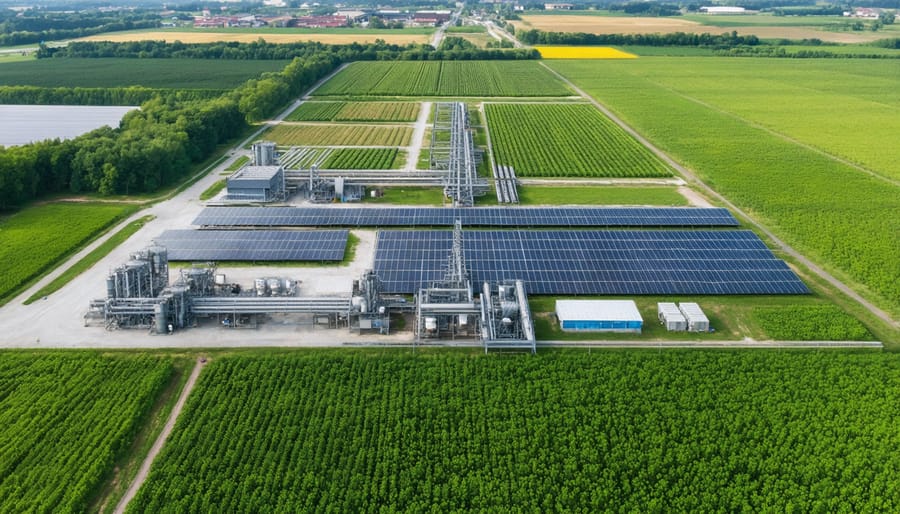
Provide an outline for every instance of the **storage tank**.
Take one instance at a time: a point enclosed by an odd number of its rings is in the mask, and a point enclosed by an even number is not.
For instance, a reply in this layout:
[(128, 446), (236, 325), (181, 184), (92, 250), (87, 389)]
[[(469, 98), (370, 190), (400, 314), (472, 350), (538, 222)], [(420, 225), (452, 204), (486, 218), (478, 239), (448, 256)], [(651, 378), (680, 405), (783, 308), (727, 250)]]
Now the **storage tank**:
[(684, 316), (687, 322), (687, 330), (691, 332), (709, 332), (709, 320), (705, 314), (697, 303), (690, 303), (684, 302), (679, 305), (680, 310)]
[(425, 329), (426, 333), (431, 334), (435, 333), (437, 330), (437, 319), (434, 317), (425, 317)]

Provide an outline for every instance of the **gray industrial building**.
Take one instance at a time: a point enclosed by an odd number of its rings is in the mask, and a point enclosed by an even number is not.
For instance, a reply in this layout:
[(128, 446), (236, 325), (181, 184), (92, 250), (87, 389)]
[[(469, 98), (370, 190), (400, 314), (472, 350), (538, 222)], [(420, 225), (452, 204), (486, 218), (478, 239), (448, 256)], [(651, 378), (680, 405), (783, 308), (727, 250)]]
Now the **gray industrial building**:
[(270, 202), (283, 199), (285, 191), (285, 183), (284, 170), (282, 166), (245, 166), (226, 179), (227, 192), (226, 200), (239, 201)]

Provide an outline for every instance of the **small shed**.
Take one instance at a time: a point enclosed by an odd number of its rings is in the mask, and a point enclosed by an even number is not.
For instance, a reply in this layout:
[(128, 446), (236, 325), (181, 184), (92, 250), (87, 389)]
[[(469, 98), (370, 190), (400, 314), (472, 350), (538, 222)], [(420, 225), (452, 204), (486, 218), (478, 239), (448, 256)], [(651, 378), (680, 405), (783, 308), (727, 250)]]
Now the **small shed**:
[(640, 333), (642, 329), (643, 320), (634, 301), (630, 300), (556, 300), (556, 314), (563, 331), (586, 331)]
[(709, 320), (697, 303), (690, 303), (684, 302), (679, 304), (679, 308), (687, 322), (687, 330), (691, 332), (709, 332)]
[(687, 322), (685, 317), (675, 303), (660, 302), (658, 305), (658, 320), (664, 325), (668, 331), (683, 331), (687, 330)]
[(284, 189), (284, 170), (282, 166), (246, 166), (228, 177), (226, 181), (228, 200), (254, 201), (261, 202), (270, 202), (283, 197)]

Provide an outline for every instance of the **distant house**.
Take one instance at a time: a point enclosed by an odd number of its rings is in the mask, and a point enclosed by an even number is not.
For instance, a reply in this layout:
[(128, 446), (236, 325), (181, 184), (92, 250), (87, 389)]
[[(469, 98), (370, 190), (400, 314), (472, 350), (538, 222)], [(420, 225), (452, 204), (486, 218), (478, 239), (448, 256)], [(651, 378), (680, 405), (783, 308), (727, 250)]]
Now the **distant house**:
[(575, 5), (568, 3), (545, 3), (544, 6), (545, 10), (572, 10)]
[(299, 17), (294, 20), (294, 26), (300, 28), (335, 28), (347, 26), (349, 24), (348, 17), (342, 16), (326, 15), (328, 16), (305, 16)]
[(412, 21), (415, 25), (426, 26), (437, 26), (446, 22), (451, 18), (451, 11), (417, 11), (413, 16)]
[(276, 16), (274, 17), (264, 17), (259, 19), (259, 21), (270, 27), (288, 27), (293, 25), (294, 19), (292, 16)]
[(747, 12), (744, 7), (720, 6), (702, 6), (699, 10), (708, 14), (715, 15), (731, 15), (746, 14)]

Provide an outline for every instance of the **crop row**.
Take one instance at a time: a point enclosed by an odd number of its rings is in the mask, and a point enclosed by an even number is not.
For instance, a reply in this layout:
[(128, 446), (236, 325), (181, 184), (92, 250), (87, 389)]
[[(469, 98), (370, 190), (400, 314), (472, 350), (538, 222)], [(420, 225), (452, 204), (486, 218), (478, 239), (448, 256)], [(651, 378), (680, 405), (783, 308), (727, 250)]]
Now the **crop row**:
[(581, 177), (656, 177), (672, 175), (666, 165), (628, 134), (592, 106), (585, 104), (485, 104), (495, 159), (498, 164), (512, 166), (518, 176)]
[(484, 61), (384, 62), (357, 62), (334, 77), (316, 91), (316, 95), (327, 96), (507, 96), (513, 97), (534, 96), (567, 96), (571, 94), (564, 84), (551, 73), (534, 61)]
[(453, 354), (424, 355), (319, 352), (263, 357), (235, 357), (215, 360), (205, 371), (147, 481), (130, 506), (130, 512), (497, 511), (560, 512), (641, 511), (695, 512), (700, 511), (897, 511), (900, 507), (900, 461), (896, 449), (897, 404), (900, 400), (900, 359), (893, 354), (690, 351), (686, 352), (587, 352), (477, 359)]
[(56, 203), (27, 208), (0, 222), (0, 260), (3, 270), (0, 274), (0, 300), (63, 258), (102, 230), (127, 214), (134, 211), (134, 207), (112, 204), (76, 204)]
[(281, 124), (265, 134), (266, 139), (274, 141), (278, 144), (291, 146), (298, 145), (373, 146), (407, 146), (412, 138), (413, 127), (394, 126), (348, 125), (295, 125)]
[(112, 471), (117, 459), (128, 446), (162, 390), (168, 382), (173, 370), (171, 362), (149, 357), (103, 357), (92, 355), (29, 354), (21, 355), (7, 353), (0, 356), (0, 492), (0, 512), (84, 512), (98, 493), (103, 481)]
[[(849, 102), (872, 101), (880, 95), (898, 99), (900, 88), (880, 88), (887, 83), (897, 84), (897, 64), (883, 65), (873, 62), (836, 63), (822, 60), (806, 63), (782, 63), (767, 59), (749, 59), (741, 63), (741, 73), (729, 59), (683, 58), (673, 65), (664, 59), (628, 61), (554, 62), (550, 64), (612, 109), (675, 159), (690, 166), (699, 177), (741, 208), (753, 213), (782, 239), (844, 278), (857, 281), (875, 300), (896, 314), (900, 309), (900, 187), (808, 147), (814, 145), (832, 149), (824, 136), (792, 141), (706, 101), (713, 86), (715, 102), (722, 98), (719, 89), (734, 91), (745, 88), (749, 72), (771, 84), (766, 87), (782, 106), (788, 91), (792, 102), (816, 110), (830, 104), (842, 110), (832, 120), (813, 122), (819, 133), (850, 133), (867, 124), (867, 115), (843, 110), (844, 97)], [(871, 141), (886, 141), (896, 135), (880, 121), (861, 131)], [(801, 120), (778, 121), (775, 115), (758, 115), (771, 127), (792, 131)], [(816, 82), (816, 91), (808, 88), (808, 78), (793, 68), (816, 68), (824, 80)], [(753, 91), (761, 110), (769, 106), (768, 96), (758, 89)], [(893, 166), (877, 169), (884, 176), (897, 176), (896, 159)], [(878, 92), (858, 85), (861, 76), (866, 84), (879, 85)], [(845, 75), (847, 65), (856, 74), (854, 79)], [(897, 152), (886, 144), (885, 153)]]
[(415, 121), (420, 107), (418, 103), (412, 102), (304, 102), (285, 119), (292, 121), (386, 121), (409, 122)]
[(370, 149), (344, 148), (342, 149), (336, 149), (325, 161), (321, 168), (326, 169), (392, 169), (398, 153), (397, 148), (378, 148)]

